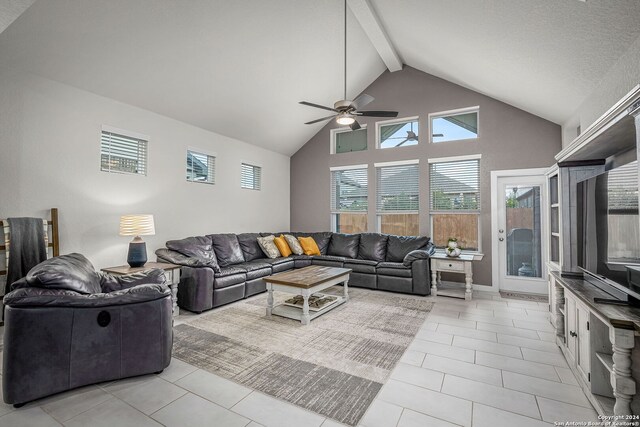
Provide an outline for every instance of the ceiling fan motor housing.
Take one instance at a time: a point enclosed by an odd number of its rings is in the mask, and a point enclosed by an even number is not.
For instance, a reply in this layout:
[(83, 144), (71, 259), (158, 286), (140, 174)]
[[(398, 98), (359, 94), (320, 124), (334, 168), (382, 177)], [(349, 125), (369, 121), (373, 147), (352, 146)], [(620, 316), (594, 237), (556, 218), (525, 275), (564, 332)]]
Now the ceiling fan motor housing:
[(341, 100), (334, 103), (334, 109), (338, 110), (339, 111), (345, 111), (352, 107), (352, 101), (348, 100)]

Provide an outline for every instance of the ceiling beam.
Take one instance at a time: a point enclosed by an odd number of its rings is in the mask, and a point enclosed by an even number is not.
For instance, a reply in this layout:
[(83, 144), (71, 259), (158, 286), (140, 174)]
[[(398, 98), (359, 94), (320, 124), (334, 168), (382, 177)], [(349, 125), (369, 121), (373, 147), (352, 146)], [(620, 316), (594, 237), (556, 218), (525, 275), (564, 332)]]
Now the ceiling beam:
[(402, 61), (384, 29), (369, 0), (348, 0), (348, 5), (370, 40), (388, 69), (392, 72), (402, 70)]

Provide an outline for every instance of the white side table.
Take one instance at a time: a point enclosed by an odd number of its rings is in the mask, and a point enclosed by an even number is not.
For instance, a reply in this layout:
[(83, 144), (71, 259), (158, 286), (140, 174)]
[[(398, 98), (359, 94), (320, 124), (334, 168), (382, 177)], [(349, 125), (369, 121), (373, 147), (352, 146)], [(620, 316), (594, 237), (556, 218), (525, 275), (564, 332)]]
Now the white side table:
[(179, 316), (179, 308), (177, 304), (177, 299), (178, 285), (180, 281), (181, 266), (169, 263), (153, 262), (147, 262), (143, 267), (135, 267), (133, 268), (128, 265), (104, 268), (101, 271), (117, 276), (131, 274), (155, 268), (164, 270), (167, 281), (172, 293), (172, 301), (173, 305), (172, 310), (173, 317)]
[[(432, 277), (431, 295), (436, 296), (447, 296), (461, 298), (468, 300), (472, 300), (472, 280), (473, 276), (472, 263), (474, 259), (474, 255), (468, 255), (464, 254), (454, 258), (449, 257), (442, 253), (437, 253), (431, 256), (431, 279)], [(449, 289), (438, 290), (438, 285), (441, 284), (441, 272), (459, 273), (465, 275), (465, 290)]]

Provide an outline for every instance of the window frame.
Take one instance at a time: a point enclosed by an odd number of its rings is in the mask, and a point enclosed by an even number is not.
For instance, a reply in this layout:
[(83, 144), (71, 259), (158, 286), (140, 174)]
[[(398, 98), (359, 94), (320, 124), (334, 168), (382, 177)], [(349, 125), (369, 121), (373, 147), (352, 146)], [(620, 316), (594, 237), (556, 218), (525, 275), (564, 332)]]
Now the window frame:
[[(189, 153), (195, 154), (203, 156), (207, 156), (207, 160), (212, 157), (213, 161), (213, 179), (205, 181), (198, 181), (191, 179), (189, 179), (187, 170), (187, 175), (186, 182), (214, 185), (216, 184), (216, 174), (217, 154), (206, 150), (203, 150), (192, 147), (187, 147), (186, 151), (187, 155), (186, 160), (188, 160)], [(206, 168), (210, 169), (208, 163)], [(188, 165), (185, 166), (188, 167)]]
[[(376, 233), (382, 233), (381, 229), (382, 225), (382, 215), (403, 214), (414, 214), (418, 216), (418, 227), (420, 227), (420, 159), (412, 159), (406, 160), (374, 163), (375, 173), (375, 201), (376, 229)], [(386, 212), (378, 210), (378, 193), (379, 189), (378, 182), (378, 169), (380, 168), (400, 166), (408, 166), (411, 165), (415, 165), (418, 169), (418, 209), (415, 211), (392, 211)]]
[[(336, 149), (336, 145), (337, 141), (336, 135), (340, 133), (352, 132), (353, 131), (349, 126), (344, 127), (334, 128), (330, 130), (330, 155), (339, 154), (348, 154), (346, 153), (337, 153)], [(366, 152), (369, 148), (368, 139), (369, 137), (367, 128), (367, 124), (361, 124), (360, 130), (367, 130), (367, 149), (359, 151), (355, 151), (355, 153), (360, 152)], [(354, 154), (354, 151), (350, 152)]]
[[(480, 137), (480, 106), (472, 106), (463, 108), (445, 111), (430, 113), (428, 115), (428, 119), (429, 141), (430, 144), (435, 144), (452, 143), (466, 141), (477, 141)], [(466, 114), (471, 112), (476, 112), (477, 116), (478, 128), (475, 137), (471, 138), (458, 139), (446, 141), (441, 141), (437, 142), (433, 141), (433, 120), (439, 118), (447, 116), (453, 116)]]
[[(240, 185), (241, 189), (260, 191), (262, 190), (263, 169), (262, 165), (255, 163), (257, 162), (242, 161), (241, 160), (240, 177)], [(253, 168), (253, 187), (245, 187), (243, 184), (243, 178), (242, 180), (243, 172), (243, 166), (248, 166)], [(259, 169), (259, 175), (258, 184), (257, 189), (255, 185), (256, 180), (255, 175), (256, 168)]]
[(369, 227), (368, 223), (369, 201), (369, 191), (370, 187), (369, 182), (369, 164), (356, 164), (358, 165), (353, 165), (330, 167), (330, 179), (329, 190), (330, 198), (333, 193), (333, 172), (349, 170), (357, 170), (362, 169), (366, 170), (367, 182), (367, 205), (368, 207), (366, 211), (341, 212), (337, 210), (332, 209), (332, 201), (330, 200), (330, 215), (331, 231), (338, 234), (337, 227), (337, 216), (342, 213), (357, 213), (364, 214), (367, 218), (367, 226), (365, 232), (368, 232)]
[[(376, 125), (375, 132), (375, 148), (380, 150), (399, 149), (418, 146), (420, 145), (421, 132), (421, 128), (419, 116), (410, 116), (412, 117), (395, 118), (390, 120), (378, 121), (374, 124)], [(417, 134), (418, 138), (417, 144), (413, 145), (397, 147), (392, 147), (382, 148), (380, 139), (381, 135), (381, 127), (384, 126), (396, 124), (413, 122), (417, 122), (418, 130)]]
[[(429, 168), (429, 189), (428, 193), (429, 201), (429, 226), (430, 236), (435, 236), (434, 229), (434, 215), (450, 214), (473, 215), (477, 215), (477, 235), (478, 247), (474, 250), (463, 249), (461, 253), (472, 254), (482, 254), (482, 225), (481, 218), (482, 210), (481, 206), (483, 200), (481, 174), (481, 164), (482, 154), (475, 154), (473, 155), (466, 155), (449, 157), (433, 158), (428, 158)], [(431, 165), (437, 163), (448, 163), (460, 161), (469, 161), (472, 160), (478, 160), (478, 190), (480, 202), (477, 210), (431, 210), (432, 185), (431, 178)], [(444, 252), (444, 248), (435, 247), (438, 252)]]
[[(148, 176), (149, 172), (149, 147), (150, 137), (140, 133), (126, 130), (107, 125), (102, 125), (100, 135), (99, 144), (99, 154), (100, 171), (102, 172), (136, 176)], [(144, 144), (144, 173), (134, 172), (130, 172), (123, 170), (107, 168), (108, 169), (103, 168), (102, 161), (103, 137), (106, 134), (114, 134), (126, 138), (131, 139)]]

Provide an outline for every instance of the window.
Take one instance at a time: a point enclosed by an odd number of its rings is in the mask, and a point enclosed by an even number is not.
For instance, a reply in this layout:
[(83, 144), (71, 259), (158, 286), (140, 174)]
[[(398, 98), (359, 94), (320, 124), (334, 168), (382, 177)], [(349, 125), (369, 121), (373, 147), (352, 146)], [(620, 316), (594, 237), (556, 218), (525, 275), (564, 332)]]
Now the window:
[(261, 167), (243, 163), (241, 165), (241, 188), (257, 190), (261, 190)]
[(378, 147), (382, 149), (389, 148), (412, 146), (418, 144), (418, 117), (413, 118), (381, 122), (377, 123), (377, 140)]
[(430, 159), (430, 198), (431, 230), (432, 238), (436, 246), (441, 248), (446, 247), (449, 238), (457, 238), (459, 244), (463, 249), (475, 251), (479, 250), (480, 181), (479, 156), (470, 156), (465, 158), (441, 159)]
[(479, 106), (465, 109), (430, 115), (431, 129), (431, 141), (434, 143), (463, 140), (478, 138), (478, 112)]
[(215, 156), (209, 155), (189, 150), (187, 152), (187, 164), (186, 169), (187, 177), (187, 181), (194, 182), (198, 182), (211, 184), (215, 184)]
[(147, 147), (148, 137), (143, 138), (125, 135), (123, 132), (114, 132), (103, 127), (101, 135), (101, 170), (107, 172), (147, 175)]
[(349, 129), (335, 129), (331, 131), (332, 145), (332, 149), (331, 154), (335, 153), (339, 153), (361, 151), (365, 151), (367, 148), (367, 134), (366, 125), (360, 129), (353, 131)]
[(359, 233), (367, 231), (368, 192), (368, 186), (367, 165), (362, 165), (346, 168), (337, 168), (331, 170), (331, 203), (332, 227), (335, 232), (346, 233)]
[(419, 166), (417, 161), (408, 161), (383, 164), (376, 164), (377, 185), (376, 190), (376, 208), (378, 219), (378, 230), (383, 233), (399, 235), (419, 235)]

